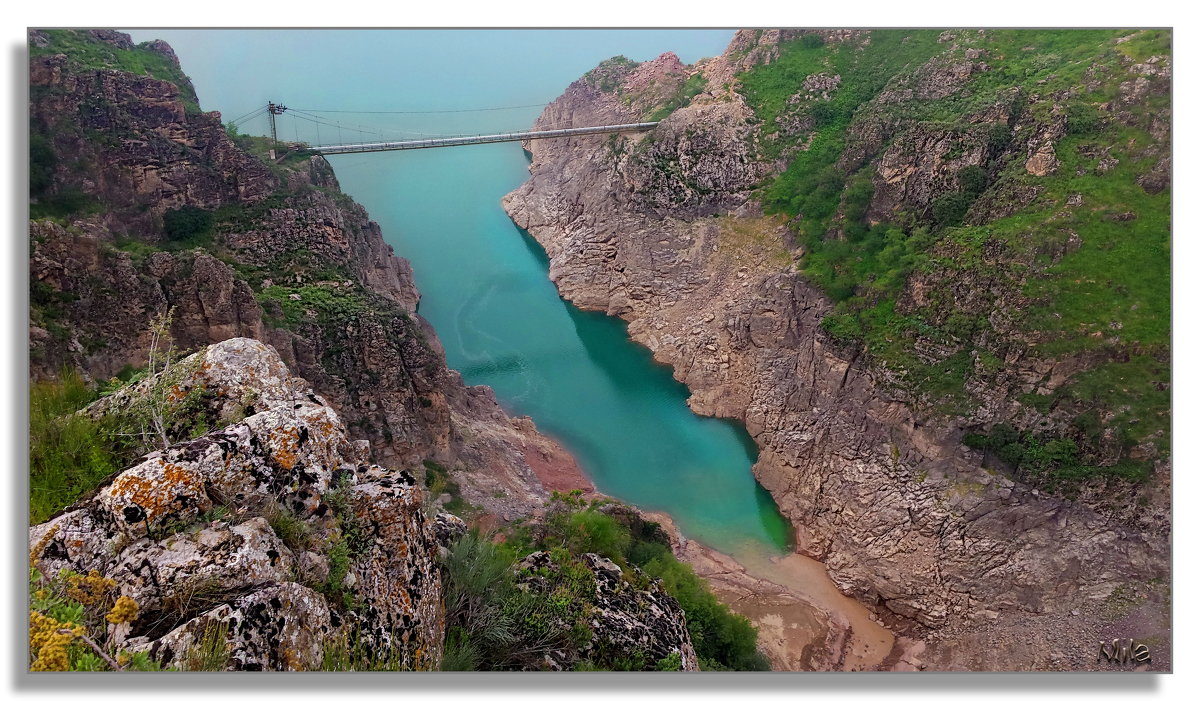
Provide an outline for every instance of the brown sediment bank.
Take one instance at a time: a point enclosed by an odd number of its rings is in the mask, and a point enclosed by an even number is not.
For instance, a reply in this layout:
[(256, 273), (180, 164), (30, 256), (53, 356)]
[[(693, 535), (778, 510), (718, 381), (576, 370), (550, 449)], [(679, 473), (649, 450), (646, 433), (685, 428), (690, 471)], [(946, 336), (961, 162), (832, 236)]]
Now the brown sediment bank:
[(830, 579), (821, 563), (798, 553), (780, 556), (746, 555), (740, 560), (682, 536), (668, 515), (660, 513), (643, 513), (646, 518), (660, 524), (668, 532), (676, 556), (693, 567), (696, 573), (707, 581), (717, 597), (734, 611), (749, 618), (759, 632), (759, 648), (770, 660), (774, 669), (780, 671), (853, 671), (886, 669), (905, 670), (917, 669), (922, 664), (913, 657), (923, 649), (922, 643), (897, 636), (874, 619), (870, 611), (859, 602), (841, 593)]

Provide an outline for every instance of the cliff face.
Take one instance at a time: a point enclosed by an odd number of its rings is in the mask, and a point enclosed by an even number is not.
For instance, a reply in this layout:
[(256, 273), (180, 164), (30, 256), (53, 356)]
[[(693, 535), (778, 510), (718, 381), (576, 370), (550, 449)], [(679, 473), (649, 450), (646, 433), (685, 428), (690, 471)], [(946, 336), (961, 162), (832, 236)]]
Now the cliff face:
[[(823, 560), (835, 582), (893, 625), (924, 637), (966, 640), (972, 630), (1030, 615), (1086, 617), (1122, 584), (1164, 576), (1168, 567), (1169, 465), (1150, 437), (1132, 449), (1151, 458), (1156, 477), (1142, 487), (1090, 481), (1066, 500), (961, 442), (965, 433), (1002, 422), (1069, 433), (1086, 405), (1065, 395), (1042, 413), (1019, 402), (1025, 396), (1054, 394), (1089, 372), (1148, 351), (1124, 341), (1051, 357), (1034, 349), (1049, 340), (1012, 321), (1037, 300), (1024, 297), (1040, 271), (1080, 246), (1074, 231), (1056, 248), (1011, 241), (989, 243), (974, 270), (952, 263), (980, 257), (949, 235), (936, 244), (931, 264), (912, 272), (897, 297), (877, 303), (924, 311), (929, 337), (916, 335), (913, 371), (889, 359), (890, 347), (873, 337), (856, 343), (831, 332), (830, 318), (851, 316), (814, 282), (820, 271), (805, 261), (881, 222), (907, 222), (906, 234), (948, 207), (942, 199), (973, 165), (988, 182), (964, 216), (968, 224), (1036, 210), (1030, 203), (1047, 188), (1035, 179), (1059, 167), (1068, 96), (1021, 93), (1022, 108), (978, 99), (957, 103), (974, 77), (989, 70), (983, 33), (958, 40), (952, 32), (929, 42), (931, 54), (888, 77), (848, 122), (839, 151), (830, 151), (820, 141), (840, 90), (858, 90), (827, 64), (787, 74), (793, 94), (768, 124), (745, 95), (748, 70), (774, 62), (811, 36), (804, 49), (851, 57), (865, 55), (879, 33), (834, 31), (817, 33), (739, 32), (724, 55), (687, 70), (707, 85), (647, 134), (530, 141), (530, 179), (503, 201), (508, 211), (549, 252), (551, 277), (565, 299), (630, 321), (630, 333), (690, 387), (695, 411), (742, 420), (762, 451), (753, 471), (797, 529), (800, 549)], [(643, 63), (591, 72), (547, 107), (537, 124), (586, 125), (639, 120), (651, 109), (637, 102)], [(837, 182), (867, 182), (865, 206), (851, 214), (850, 194), (843, 194), (828, 225), (807, 235), (804, 222), (821, 216), (815, 203), (791, 218), (786, 206), (763, 206), (751, 188), (787, 180), (790, 166), (823, 150), (833, 154), (828, 167)], [(1164, 57), (1100, 67), (1116, 92), (1141, 96), (1106, 105), (1116, 122), (1144, 127), (1161, 140), (1139, 141), (1134, 162), (1151, 164), (1136, 180), (1144, 192), (1161, 191), (1161, 159), (1170, 157), (1160, 119), (1135, 108), (1164, 87)], [(980, 369), (986, 352), (995, 352), (1001, 367), (970, 373), (948, 390), (913, 385), (919, 371), (967, 351)], [(1050, 643), (1013, 650), (1002, 664), (1054, 668)], [(965, 124), (948, 125), (905, 116), (896, 106), (965, 110)], [(950, 331), (975, 343), (947, 340), (953, 312), (993, 315), (986, 332)], [(935, 665), (992, 667), (964, 648), (935, 659)], [(1130, 446), (1100, 438), (1093, 457), (1111, 463)], [(1001, 125), (1011, 136), (1001, 145), (970, 124)], [(947, 396), (965, 396), (966, 410), (948, 413), (940, 406)], [(1072, 640), (1079, 655), (1087, 658), (1093, 639)], [(1076, 167), (1104, 174), (1103, 158)], [(1080, 151), (1108, 153), (1102, 139)], [(1017, 274), (1004, 266), (1013, 259), (1028, 262)]]
[[(370, 440), (374, 460), (389, 467), (423, 470), (422, 463), (432, 459), (458, 472), (466, 498), (505, 519), (527, 514), (549, 496), (537, 474), (579, 474), (572, 459), (560, 446), (539, 434), (528, 419), (507, 417), (488, 388), (467, 388), (445, 363), (434, 331), (415, 311), (418, 296), (407, 261), (396, 257), (364, 210), (341, 193), (331, 168), (322, 158), (290, 155), (282, 164), (265, 160), (266, 140), (227, 135), (219, 114), (201, 112), (173, 53), (163, 43), (135, 48), (124, 34), (102, 32), (31, 34), (31, 130), (34, 137), (30, 267), (32, 288), (30, 348), (33, 375), (50, 376), (71, 365), (101, 381), (146, 363), (150, 320), (174, 308), (172, 333), (179, 348), (197, 348), (238, 336), (263, 340), (340, 413), (352, 438)], [(119, 67), (135, 49), (142, 62), (176, 81), (83, 63), (73, 45), (80, 40)]]

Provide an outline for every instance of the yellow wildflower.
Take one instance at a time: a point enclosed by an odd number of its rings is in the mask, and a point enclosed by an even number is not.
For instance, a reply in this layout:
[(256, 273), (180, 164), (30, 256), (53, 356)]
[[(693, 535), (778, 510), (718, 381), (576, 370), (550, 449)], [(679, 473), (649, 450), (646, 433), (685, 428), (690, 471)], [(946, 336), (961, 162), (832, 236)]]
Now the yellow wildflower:
[(30, 667), (30, 671), (66, 671), (69, 667), (68, 648), (72, 641), (84, 634), (85, 629), (77, 624), (65, 623), (31, 610), (30, 615), (30, 650), (37, 655)]
[(138, 605), (135, 600), (130, 597), (122, 595), (118, 598), (109, 614), (106, 616), (106, 620), (110, 623), (117, 625), (131, 622), (137, 618), (138, 614)]
[(86, 606), (97, 606), (103, 602), (111, 590), (116, 587), (116, 582), (112, 579), (103, 577), (95, 570), (91, 570), (87, 576), (73, 573), (67, 575), (68, 586), (67, 595)]

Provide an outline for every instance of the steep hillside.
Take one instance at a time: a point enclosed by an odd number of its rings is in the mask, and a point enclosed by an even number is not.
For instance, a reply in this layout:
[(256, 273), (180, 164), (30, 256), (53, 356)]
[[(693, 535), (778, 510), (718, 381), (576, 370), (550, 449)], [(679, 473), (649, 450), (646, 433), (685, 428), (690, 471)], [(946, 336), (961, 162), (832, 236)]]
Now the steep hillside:
[[(646, 134), (529, 142), (531, 179), (504, 201), (512, 217), (547, 249), (552, 278), (565, 298), (630, 320), (630, 332), (691, 387), (696, 411), (743, 420), (762, 450), (754, 472), (797, 528), (801, 549), (824, 560), (837, 584), (896, 627), (932, 641), (931, 664), (947, 667), (1068, 668), (1091, 656), (1095, 635), (1113, 625), (1111, 599), (1133, 588), (1137, 602), (1160, 602), (1169, 563), (1169, 377), (1170, 35), (1166, 31), (739, 31), (723, 56), (688, 67), (669, 54), (643, 65), (620, 58), (602, 63), (546, 108), (538, 123), (586, 125), (661, 117), (661, 125)], [(1160, 607), (1149, 625), (1158, 636), (1168, 624)], [(1043, 630), (1022, 647), (1019, 630)]]

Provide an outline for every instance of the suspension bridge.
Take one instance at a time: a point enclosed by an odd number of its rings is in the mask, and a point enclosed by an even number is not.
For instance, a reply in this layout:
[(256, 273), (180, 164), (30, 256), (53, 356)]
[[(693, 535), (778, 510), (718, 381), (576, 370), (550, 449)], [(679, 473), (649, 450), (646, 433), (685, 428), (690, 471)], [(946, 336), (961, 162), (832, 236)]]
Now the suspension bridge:
[[(338, 110), (301, 110), (270, 102), (265, 106), (234, 120), (230, 124), (235, 127), (244, 125), (263, 115), (268, 116), (272, 143), (271, 158), (283, 145), (284, 151), (277, 157), (282, 158), (292, 151), (303, 151), (327, 156), (341, 154), (421, 149), (531, 140), (650, 130), (657, 126), (658, 121), (587, 126), (567, 126), (560, 128), (480, 134), (424, 134), (345, 123), (322, 115), (332, 113), (373, 114), (437, 114), (451, 112), (478, 112), (541, 106), (537, 105), (459, 110), (441, 110), (398, 112), (358, 112)], [(314, 125), (319, 142), (321, 126), (325, 126), (328, 134), (337, 133), (338, 143), (311, 143), (299, 141), (279, 142), (277, 118), (284, 114)], [(346, 142), (343, 137), (346, 132), (378, 138)], [(394, 133), (409, 136), (420, 136), (425, 138), (394, 138)], [(388, 138), (384, 132), (393, 132), (393, 138)]]

